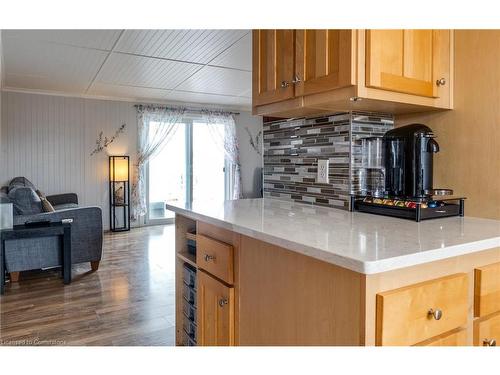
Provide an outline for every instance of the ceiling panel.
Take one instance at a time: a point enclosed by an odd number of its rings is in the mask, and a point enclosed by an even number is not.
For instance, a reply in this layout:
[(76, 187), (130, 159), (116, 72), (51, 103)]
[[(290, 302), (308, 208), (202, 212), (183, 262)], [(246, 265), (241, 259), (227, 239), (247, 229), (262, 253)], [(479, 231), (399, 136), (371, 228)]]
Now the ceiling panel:
[(246, 34), (249, 30), (126, 30), (117, 45), (115, 51), (177, 60), (204, 64), (208, 63), (217, 56)]
[(211, 104), (229, 105), (234, 106), (248, 108), (251, 104), (251, 99), (245, 97), (229, 96), (210, 94), (203, 94), (190, 92), (178, 91), (171, 91), (165, 96), (165, 100), (177, 101), (182, 102), (188, 103)]
[(6, 88), (32, 90), (74, 94), (81, 94), (154, 101), (173, 101), (227, 105), (242, 108), (251, 106), (251, 34), (249, 30), (35, 30), (4, 30), (2, 33)]
[(251, 73), (246, 71), (237, 70), (206, 66), (176, 88), (178, 90), (206, 93), (239, 96), (243, 96), (251, 86)]
[(108, 53), (103, 51), (87, 49), (36, 41), (25, 41), (20, 44), (16, 38), (3, 38), (4, 58), (6, 79), (5, 86), (9, 87), (41, 89), (62, 91), (66, 90), (75, 91), (84, 91), (89, 85)]
[(209, 63), (214, 66), (219, 66), (232, 68), (250, 71), (252, 70), (252, 39), (250, 32), (228, 49), (222, 53)]
[(111, 49), (117, 40), (122, 30), (4, 30), (2, 34), (4, 38), (16, 38), (31, 41), (42, 41), (54, 43), (66, 44), (74, 46), (107, 50), (111, 50)]
[(123, 85), (139, 86), (163, 89), (172, 89), (202, 67), (200, 65), (139, 56), (129, 55), (118, 53), (112, 53), (104, 65), (96, 79), (96, 82), (100, 82)]
[(89, 95), (93, 95), (113, 97), (126, 98), (137, 99), (141, 98), (156, 99), (161, 99), (166, 96), (169, 90), (165, 90), (128, 86), (116, 85), (96, 82), (91, 87), (88, 92)]

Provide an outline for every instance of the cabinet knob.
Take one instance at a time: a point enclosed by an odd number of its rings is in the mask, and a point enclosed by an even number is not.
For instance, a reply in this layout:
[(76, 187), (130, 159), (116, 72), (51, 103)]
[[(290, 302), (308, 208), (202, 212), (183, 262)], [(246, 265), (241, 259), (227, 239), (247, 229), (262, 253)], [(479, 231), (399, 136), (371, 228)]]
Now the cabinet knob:
[(295, 76), (291, 82), (294, 84), (297, 84), (301, 82), (301, 80), (299, 76), (300, 75), (295, 75)]
[(443, 86), (447, 83), (446, 82), (445, 78), (441, 78), (437, 80), (436, 81), (436, 85), (439, 86)]
[(442, 310), (438, 309), (434, 309), (430, 308), (428, 312), (428, 316), (435, 319), (436, 320), (440, 320), (442, 317)]
[(220, 307), (225, 307), (223, 306), (228, 304), (228, 299), (222, 298), (223, 299), (219, 299), (218, 303)]
[(215, 256), (206, 254), (204, 258), (206, 262), (212, 261), (216, 259)]
[(289, 87), (290, 83), (287, 81), (282, 81), (281, 84), (281, 88), (285, 88)]
[(483, 342), (483, 346), (496, 346), (496, 340), (494, 339), (484, 339)]

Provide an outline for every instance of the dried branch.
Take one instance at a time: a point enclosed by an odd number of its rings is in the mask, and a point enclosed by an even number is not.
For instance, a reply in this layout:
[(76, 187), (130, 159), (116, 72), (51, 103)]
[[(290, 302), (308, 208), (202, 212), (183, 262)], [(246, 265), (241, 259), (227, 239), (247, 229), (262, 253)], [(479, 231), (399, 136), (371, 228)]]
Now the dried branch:
[(248, 127), (245, 127), (246, 130), (249, 136), (249, 141), (252, 148), (260, 155), (261, 155), (260, 138), (262, 134), (262, 130), (261, 129), (255, 137), (251, 134), (251, 132)]
[(90, 154), (90, 156), (92, 156), (102, 151), (103, 151), (103, 149), (108, 147), (115, 139), (119, 137), (119, 135), (125, 131), (126, 125), (127, 124), (122, 124), (116, 131), (114, 135), (109, 139), (105, 136), (103, 141), (103, 133), (102, 131), (100, 132), (96, 141), (96, 147)]

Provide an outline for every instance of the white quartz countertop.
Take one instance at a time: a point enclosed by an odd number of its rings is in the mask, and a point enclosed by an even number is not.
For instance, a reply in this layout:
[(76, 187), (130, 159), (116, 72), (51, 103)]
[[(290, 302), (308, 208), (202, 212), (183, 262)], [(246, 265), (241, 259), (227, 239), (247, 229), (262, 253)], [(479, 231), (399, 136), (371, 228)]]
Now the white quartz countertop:
[(500, 221), (469, 217), (458, 217), (429, 220), (418, 223), (408, 220), (363, 213), (352, 213), (337, 209), (319, 207), (271, 199), (243, 199), (203, 205), (195, 204), (191, 207), (172, 205), (168, 204), (167, 209), (193, 219), (203, 221), (251, 237), (364, 274), (374, 274), (479, 251), (500, 246)]

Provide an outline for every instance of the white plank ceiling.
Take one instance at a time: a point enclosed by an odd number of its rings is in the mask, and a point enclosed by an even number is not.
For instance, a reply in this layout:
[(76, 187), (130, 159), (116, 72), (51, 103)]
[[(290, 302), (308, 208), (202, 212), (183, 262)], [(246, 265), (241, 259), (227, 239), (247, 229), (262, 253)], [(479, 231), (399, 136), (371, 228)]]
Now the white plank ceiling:
[(247, 109), (251, 107), (251, 34), (249, 30), (4, 30), (2, 34), (4, 62), (4, 88), (62, 94), (105, 97), (142, 101), (175, 101), (193, 103), (223, 105)]

